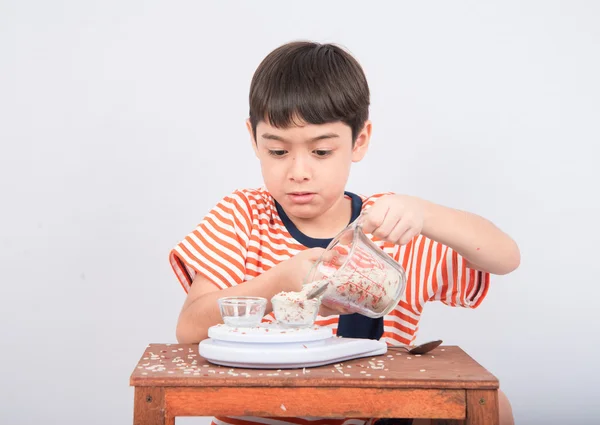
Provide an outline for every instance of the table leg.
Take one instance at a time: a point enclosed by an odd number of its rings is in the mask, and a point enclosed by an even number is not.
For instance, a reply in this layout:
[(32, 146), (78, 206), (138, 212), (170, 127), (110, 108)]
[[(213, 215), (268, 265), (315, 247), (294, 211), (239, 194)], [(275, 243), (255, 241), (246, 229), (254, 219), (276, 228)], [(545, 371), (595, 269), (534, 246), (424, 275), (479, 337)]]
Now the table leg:
[(467, 390), (466, 399), (467, 397), (467, 407), (466, 411), (467, 415), (465, 422), (466, 425), (499, 425), (499, 411), (498, 390)]
[(499, 415), (498, 394), (497, 390), (466, 390), (466, 420), (435, 419), (431, 421), (431, 425), (499, 425)]
[(134, 425), (175, 425), (175, 418), (168, 416), (164, 397), (164, 389), (159, 387), (135, 387), (134, 406)]

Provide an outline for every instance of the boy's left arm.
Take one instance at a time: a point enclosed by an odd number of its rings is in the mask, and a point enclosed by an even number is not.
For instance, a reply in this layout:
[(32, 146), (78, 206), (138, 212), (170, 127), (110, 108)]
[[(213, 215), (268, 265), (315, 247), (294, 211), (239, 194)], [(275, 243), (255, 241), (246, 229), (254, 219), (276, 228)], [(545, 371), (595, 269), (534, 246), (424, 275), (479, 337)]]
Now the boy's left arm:
[(489, 221), (477, 215), (443, 206), (415, 197), (404, 195), (388, 195), (377, 200), (364, 216), (363, 230), (381, 239), (401, 245), (406, 244), (420, 233), (433, 240), (451, 248), (463, 257), (471, 268), (497, 275), (510, 273), (518, 267), (520, 262), (519, 248), (513, 239)]

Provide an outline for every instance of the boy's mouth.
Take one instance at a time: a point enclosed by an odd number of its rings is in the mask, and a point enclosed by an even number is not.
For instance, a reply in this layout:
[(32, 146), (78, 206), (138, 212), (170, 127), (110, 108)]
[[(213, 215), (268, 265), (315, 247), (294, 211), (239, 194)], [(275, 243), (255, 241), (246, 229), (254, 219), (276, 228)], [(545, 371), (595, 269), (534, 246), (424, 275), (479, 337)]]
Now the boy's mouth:
[(315, 195), (315, 193), (311, 192), (292, 192), (287, 194), (287, 195), (292, 201), (293, 202), (299, 204), (305, 204), (311, 202)]

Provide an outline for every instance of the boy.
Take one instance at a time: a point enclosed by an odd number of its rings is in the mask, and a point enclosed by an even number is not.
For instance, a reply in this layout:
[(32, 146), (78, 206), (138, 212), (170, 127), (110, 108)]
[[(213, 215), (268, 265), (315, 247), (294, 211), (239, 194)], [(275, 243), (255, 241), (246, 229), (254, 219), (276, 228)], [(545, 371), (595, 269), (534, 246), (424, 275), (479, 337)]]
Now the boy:
[[(519, 267), (520, 253), (514, 241), (488, 221), (473, 214), (444, 207), (415, 197), (396, 194), (381, 194), (365, 197), (344, 191), (352, 163), (363, 159), (369, 146), (372, 124), (368, 119), (369, 87), (361, 67), (351, 55), (335, 45), (295, 42), (281, 46), (269, 54), (257, 68), (250, 87), (250, 115), (247, 126), (255, 153), (260, 161), (265, 188), (237, 190), (217, 204), (197, 227), (171, 251), (170, 262), (187, 295), (177, 325), (177, 338), (180, 343), (197, 343), (207, 337), (207, 328), (221, 322), (217, 299), (226, 296), (259, 296), (268, 299), (280, 291), (299, 291), (304, 277), (334, 236), (366, 210), (363, 230), (376, 244), (404, 267), (407, 275), (406, 292), (396, 309), (382, 319), (371, 319), (357, 314), (339, 315), (322, 308), (316, 324), (331, 327), (339, 336), (381, 339), (391, 343), (411, 344), (415, 339), (424, 302), (437, 300), (449, 305), (475, 308), (484, 300), (488, 289), (490, 274), (506, 274)], [(215, 424), (286, 423), (304, 423), (308, 419), (290, 418), (215, 418)], [(512, 423), (512, 415), (505, 398), (501, 397), (501, 423)], [(355, 418), (319, 422), (331, 424), (364, 423)], [(272, 320), (270, 303), (267, 320)]]

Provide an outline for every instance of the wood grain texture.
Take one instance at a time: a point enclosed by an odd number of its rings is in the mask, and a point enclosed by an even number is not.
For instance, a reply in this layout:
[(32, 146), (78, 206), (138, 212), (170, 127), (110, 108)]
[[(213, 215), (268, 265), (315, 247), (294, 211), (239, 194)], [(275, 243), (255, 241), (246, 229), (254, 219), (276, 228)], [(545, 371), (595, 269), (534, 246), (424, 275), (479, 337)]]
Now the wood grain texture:
[(467, 412), (466, 425), (499, 425), (499, 408), (498, 391), (488, 390), (472, 390), (467, 392), (467, 404), (466, 408)]
[(384, 417), (429, 418), (465, 418), (466, 395), (464, 390), (388, 389), (362, 388), (259, 388), (204, 387), (200, 388), (165, 388), (165, 399), (170, 416), (201, 416), (212, 415), (235, 416), (280, 417), (335, 417), (358, 418)]
[(466, 394), (467, 403), (466, 408), (466, 416), (465, 420), (448, 420), (442, 419), (432, 420), (431, 425), (499, 425), (499, 409), (498, 392), (494, 390), (468, 390)]
[(175, 425), (174, 416), (166, 415), (166, 405), (164, 395), (164, 389), (156, 387), (139, 387), (135, 389), (134, 402), (134, 425)]
[(198, 355), (198, 344), (186, 345), (151, 344), (145, 351), (130, 377), (130, 386), (190, 387), (342, 387), (428, 389), (497, 389), (499, 385), (495, 377), (458, 347), (452, 346), (442, 346), (425, 355), (419, 356), (409, 355), (398, 350), (389, 350), (386, 354), (375, 357), (362, 358), (335, 364), (307, 369), (285, 369), (281, 370), (247, 369), (224, 367), (212, 364)]

